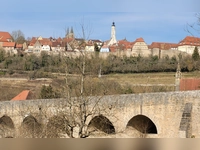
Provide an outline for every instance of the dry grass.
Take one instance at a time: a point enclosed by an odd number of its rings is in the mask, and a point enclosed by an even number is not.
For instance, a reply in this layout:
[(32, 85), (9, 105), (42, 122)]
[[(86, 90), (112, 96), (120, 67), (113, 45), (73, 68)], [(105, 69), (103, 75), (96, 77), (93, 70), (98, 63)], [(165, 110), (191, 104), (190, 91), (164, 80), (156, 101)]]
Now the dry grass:
[[(175, 72), (168, 72), (164, 73), (143, 73), (125, 74), (111, 74), (106, 76), (107, 79), (110, 80), (117, 82), (124, 88), (128, 90), (127, 93), (131, 92), (132, 90), (132, 93), (140, 93), (157, 92), (161, 92), (174, 91), (175, 89)], [(196, 71), (197, 72), (183, 73), (182, 74), (182, 78), (200, 78), (200, 73)]]
[(31, 92), (30, 97), (28, 98), (33, 99), (37, 98), (37, 94), (38, 95), (43, 84), (48, 84), (52, 81), (46, 80), (43, 81), (31, 80), (22, 79), (24, 80), (17, 79), (1, 78), (0, 79), (0, 101), (10, 100), (16, 96), (17, 95), (24, 90), (30, 90)]
[[(139, 93), (152, 92), (156, 92), (173, 91), (174, 89), (175, 78), (175, 74), (176, 73), (172, 72), (171, 73), (167, 72), (168, 73), (153, 73), (123, 74), (112, 74), (103, 76), (101, 77), (105, 78), (110, 81), (114, 81), (119, 83), (122, 87), (129, 90), (127, 93), (129, 93), (131, 88), (131, 93)], [(36, 80), (27, 80), (27, 78), (22, 79), (20, 80), (19, 78), (5, 79), (1, 78), (4, 76), (1, 76), (0, 81), (0, 101), (9, 100), (10, 100), (18, 94), (23, 90), (31, 90), (31, 99), (35, 99), (38, 98), (38, 95), (41, 89), (42, 85), (47, 84), (52, 84), (56, 80), (60, 79), (61, 83), (64, 79), (64, 77), (59, 75), (55, 78), (51, 80), (44, 80), (40, 81)], [(198, 72), (192, 72), (190, 73), (184, 73), (182, 74), (183, 78), (200, 78), (200, 73)], [(60, 85), (60, 83), (55, 82), (58, 83), (53, 85), (57, 87), (58, 89)]]
[(108, 79), (113, 80), (118, 82), (122, 85), (129, 84), (174, 84), (175, 80), (175, 73), (139, 73), (137, 74), (113, 74), (106, 76)]

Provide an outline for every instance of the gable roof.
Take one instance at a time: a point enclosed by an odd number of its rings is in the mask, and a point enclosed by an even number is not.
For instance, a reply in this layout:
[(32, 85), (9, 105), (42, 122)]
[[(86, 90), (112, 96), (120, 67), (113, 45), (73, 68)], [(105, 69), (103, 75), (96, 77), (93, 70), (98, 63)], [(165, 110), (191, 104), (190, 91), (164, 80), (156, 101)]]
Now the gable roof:
[(50, 38), (43, 38), (40, 36), (39, 38), (33, 37), (32, 38), (29, 45), (32, 46), (34, 46), (36, 42), (38, 42), (42, 45), (47, 45), (52, 46), (52, 42)]
[(63, 42), (68, 43), (72, 42), (74, 39), (75, 38), (65, 38), (64, 37)]
[(145, 42), (143, 38), (141, 37), (139, 38), (138, 38), (134, 41), (137, 42)]
[(36, 43), (37, 39), (36, 37), (32, 37), (31, 41), (30, 41), (29, 45), (32, 46)]
[(43, 40), (37, 40), (39, 41), (41, 45), (47, 45), (52, 46), (52, 41), (51, 43), (50, 39), (46, 38), (41, 39)]
[(116, 52), (118, 47), (117, 45), (113, 45), (109, 46), (110, 53), (111, 52)]
[(179, 45), (187, 45), (200, 46), (200, 38), (199, 37), (187, 36), (183, 39), (183, 40), (179, 42)]
[(61, 47), (65, 47), (68, 43), (65, 43), (61, 41), (62, 42), (55, 41), (57, 42), (52, 42), (52, 47), (59, 47), (57, 46)]
[(138, 37), (135, 41), (131, 42), (132, 47), (133, 46), (138, 42), (144, 42), (146, 44), (143, 38), (141, 36), (139, 39)]
[(1, 46), (6, 47), (15, 47), (15, 42), (3, 42), (3, 45)]
[(8, 32), (4, 32), (0, 31), (0, 42), (5, 42), (12, 41), (12, 37), (11, 36)]
[(118, 41), (118, 46), (123, 50), (131, 49), (133, 45), (134, 44), (130, 42), (125, 39), (121, 40)]
[(23, 46), (23, 44), (16, 44), (16, 48), (22, 48)]
[(63, 41), (62, 40), (60, 37), (55, 41), (59, 42)]
[(103, 43), (103, 42), (97, 39), (92, 39), (88, 40), (96, 43)]
[(12, 101), (25, 100), (27, 100), (27, 98), (29, 94), (30, 91), (29, 90), (25, 90), (23, 91), (12, 99), (10, 100)]
[(171, 43), (157, 42), (151, 42), (153, 43), (149, 46), (152, 50), (154, 48), (158, 48), (164, 50), (168, 50), (172, 48), (177, 48), (178, 46), (179, 45), (175, 43)]

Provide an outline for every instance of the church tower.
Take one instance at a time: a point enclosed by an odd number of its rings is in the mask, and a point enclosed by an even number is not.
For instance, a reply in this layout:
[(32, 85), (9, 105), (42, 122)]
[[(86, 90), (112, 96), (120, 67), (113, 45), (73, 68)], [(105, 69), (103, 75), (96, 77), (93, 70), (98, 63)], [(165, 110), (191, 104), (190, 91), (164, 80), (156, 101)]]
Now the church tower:
[(117, 43), (116, 37), (116, 33), (115, 24), (114, 21), (111, 27), (111, 38), (108, 44), (108, 45), (112, 45)]
[(70, 31), (68, 27), (66, 34), (66, 38), (75, 38), (74, 31), (73, 32), (73, 28), (72, 26)]

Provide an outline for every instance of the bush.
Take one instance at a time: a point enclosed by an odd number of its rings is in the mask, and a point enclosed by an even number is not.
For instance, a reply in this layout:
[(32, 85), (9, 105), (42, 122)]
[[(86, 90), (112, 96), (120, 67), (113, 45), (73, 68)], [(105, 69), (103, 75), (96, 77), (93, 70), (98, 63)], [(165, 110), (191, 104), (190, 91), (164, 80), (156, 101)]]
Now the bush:
[(60, 98), (60, 94), (58, 92), (54, 91), (55, 90), (51, 87), (53, 86), (47, 86), (43, 85), (41, 89), (40, 96), (40, 98), (45, 99), (56, 98)]
[(14, 74), (14, 71), (12, 69), (8, 69), (7, 73), (10, 75)]
[(0, 63), (5, 60), (5, 53), (3, 49), (0, 49)]
[(36, 69), (35, 71), (31, 71), (29, 74), (29, 79), (43, 78), (52, 78), (53, 77), (51, 73), (45, 72), (44, 72), (41, 70), (37, 71)]
[(198, 61), (200, 57), (199, 52), (197, 47), (196, 46), (193, 52), (192, 57), (194, 61)]

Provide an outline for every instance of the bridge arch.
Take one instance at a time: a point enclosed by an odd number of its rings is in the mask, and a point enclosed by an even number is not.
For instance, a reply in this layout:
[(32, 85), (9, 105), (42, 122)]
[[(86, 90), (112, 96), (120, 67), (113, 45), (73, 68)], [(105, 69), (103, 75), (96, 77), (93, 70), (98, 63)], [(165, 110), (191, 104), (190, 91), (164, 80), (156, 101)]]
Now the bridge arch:
[(151, 119), (144, 115), (137, 115), (133, 117), (128, 121), (126, 128), (127, 126), (127, 128), (130, 127), (138, 131), (143, 134), (158, 134), (157, 128), (153, 121)]
[(102, 115), (98, 115), (98, 116), (93, 117), (90, 121), (88, 125), (88, 131), (91, 132), (95, 131), (99, 131), (103, 132), (107, 134), (115, 134), (115, 128), (111, 121), (106, 117)]
[(20, 131), (20, 135), (24, 137), (31, 138), (40, 137), (41, 133), (42, 135), (43, 128), (42, 124), (39, 123), (37, 119), (33, 116), (31, 115), (27, 115), (29, 116), (26, 116), (23, 120), (21, 124)]
[(70, 134), (68, 125), (69, 123), (69, 122), (64, 115), (56, 115), (48, 119), (48, 122), (46, 128), (46, 136), (49, 138), (56, 138), (60, 137), (60, 134), (64, 134), (66, 137), (66, 134), (69, 138)]
[(0, 120), (0, 137), (6, 137), (4, 138), (9, 137), (14, 137), (15, 135), (15, 128), (13, 120), (9, 117), (9, 116), (5, 115), (1, 117)]

